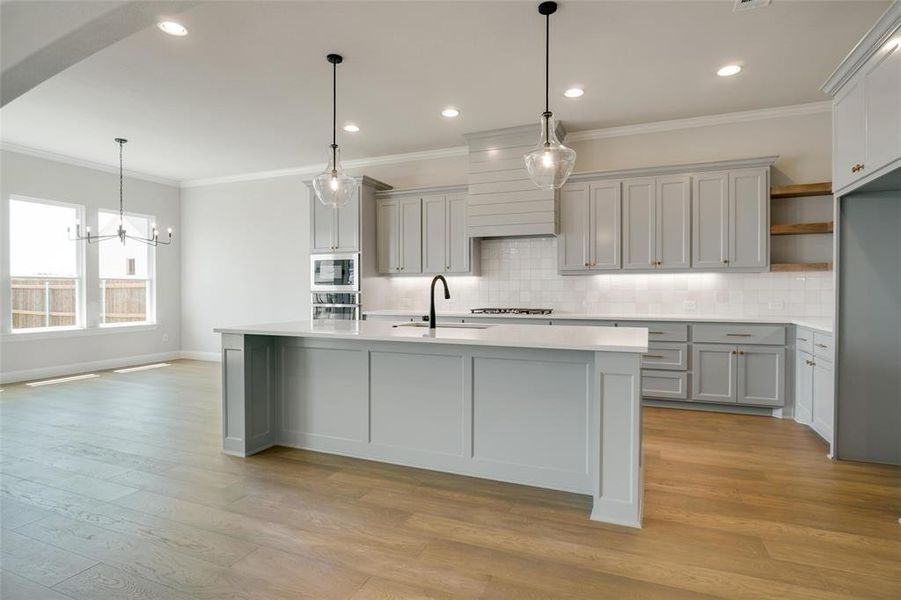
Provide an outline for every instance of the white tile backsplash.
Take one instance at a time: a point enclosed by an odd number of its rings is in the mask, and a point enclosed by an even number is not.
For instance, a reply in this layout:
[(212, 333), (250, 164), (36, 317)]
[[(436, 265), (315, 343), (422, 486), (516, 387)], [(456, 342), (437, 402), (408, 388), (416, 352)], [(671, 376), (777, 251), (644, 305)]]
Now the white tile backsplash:
[[(562, 276), (557, 273), (556, 238), (503, 238), (481, 240), (481, 268), (479, 276), (448, 276), (452, 301), (439, 300), (439, 309), (461, 311), (476, 307), (510, 306), (551, 308), (558, 312), (628, 315), (657, 314), (690, 314), (740, 316), (832, 317), (834, 312), (833, 272), (776, 273), (631, 273), (620, 271), (614, 273), (585, 276)], [(372, 309), (427, 309), (429, 276), (417, 277), (384, 277), (379, 279), (379, 302)]]

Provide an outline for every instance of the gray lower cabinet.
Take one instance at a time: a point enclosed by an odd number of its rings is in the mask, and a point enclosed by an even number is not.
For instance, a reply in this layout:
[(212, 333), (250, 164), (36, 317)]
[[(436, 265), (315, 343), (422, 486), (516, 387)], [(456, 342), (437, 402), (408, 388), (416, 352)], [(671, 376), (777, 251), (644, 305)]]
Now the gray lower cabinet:
[(692, 365), (693, 373), (691, 399), (698, 401), (725, 403), (733, 403), (737, 402), (736, 381), (736, 348), (732, 346), (713, 344), (702, 344), (694, 343), (692, 347)]
[(642, 368), (642, 396), (646, 398), (678, 400), (688, 400), (688, 374), (684, 372), (680, 372), (663, 370), (652, 370)]
[(824, 359), (814, 357), (813, 362), (813, 396), (812, 419), (811, 423), (814, 430), (827, 441), (831, 443), (833, 439), (835, 402), (834, 387), (834, 369), (832, 363)]
[(817, 332), (799, 327), (796, 332), (795, 371), (795, 420), (812, 428), (829, 443), (833, 441), (835, 402), (834, 395), (833, 336), (827, 333)]
[(796, 351), (795, 372), (795, 420), (800, 423), (810, 425), (812, 421), (813, 403), (814, 367), (813, 357), (806, 352)]
[(377, 203), (377, 239), (378, 271), (384, 274), (414, 274), (422, 272), (422, 200), (418, 198), (380, 199)]

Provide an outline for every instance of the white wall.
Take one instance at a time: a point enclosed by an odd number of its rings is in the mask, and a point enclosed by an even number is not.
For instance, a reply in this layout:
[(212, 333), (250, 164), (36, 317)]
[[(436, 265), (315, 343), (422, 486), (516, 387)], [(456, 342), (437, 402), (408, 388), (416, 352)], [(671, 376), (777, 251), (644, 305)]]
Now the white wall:
[(307, 188), (300, 177), (291, 176), (278, 178), (183, 189), (181, 198), (183, 238), (182, 289), (182, 348), (188, 357), (209, 358), (218, 356), (219, 336), (211, 331), (218, 326), (309, 319), (309, 202)]
[[(299, 176), (182, 189), (183, 260), (183, 350), (211, 355), (218, 351), (219, 341), (212, 328), (219, 325), (307, 318), (309, 289), (309, 197)], [(477, 278), (455, 278), (450, 282), (458, 300), (450, 310), (483, 303), (545, 305), (564, 310), (681, 312), (682, 300), (697, 299), (700, 310), (722, 314), (831, 314), (832, 274), (688, 275), (617, 275), (563, 278), (546, 265), (555, 256), (552, 238), (534, 242), (539, 261), (524, 268), (518, 262), (526, 248), (517, 240), (488, 241), (484, 274)], [(831, 173), (831, 114), (821, 113), (574, 142), (578, 155), (577, 172), (780, 155), (773, 170), (773, 184), (828, 181)], [(466, 183), (467, 157), (457, 157), (371, 167), (360, 172), (399, 188)], [(367, 308), (420, 307), (427, 301), (425, 278), (382, 278), (363, 291)], [(783, 309), (769, 309), (769, 302), (783, 302)], [(538, 294), (521, 294), (539, 285)], [(527, 241), (530, 262), (533, 244)]]
[[(96, 231), (96, 209), (118, 209), (118, 174), (111, 173), (2, 150), (0, 154), (0, 195), (2, 199), (2, 240), (0, 244), (3, 328), (0, 338), (0, 375), (4, 380), (48, 376), (85, 369), (106, 367), (176, 356), (180, 349), (180, 254), (179, 191), (175, 187), (133, 178), (125, 178), (126, 210), (153, 215), (161, 228), (174, 227), (177, 238), (171, 246), (158, 248), (156, 252), (156, 327), (136, 329), (120, 328), (104, 329), (101, 335), (97, 328), (60, 337), (47, 337), (9, 334), (9, 306), (8, 211), (10, 195), (16, 195), (79, 204), (85, 207), (88, 224)], [(100, 291), (90, 287), (85, 290), (87, 325), (96, 325), (99, 318)], [(98, 264), (98, 246), (85, 246), (85, 271), (91, 281), (97, 282)]]

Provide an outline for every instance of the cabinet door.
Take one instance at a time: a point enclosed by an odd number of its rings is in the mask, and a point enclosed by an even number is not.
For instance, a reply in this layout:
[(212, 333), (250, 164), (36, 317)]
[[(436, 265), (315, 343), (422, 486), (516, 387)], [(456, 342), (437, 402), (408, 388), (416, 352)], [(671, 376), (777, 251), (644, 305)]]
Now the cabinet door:
[(691, 227), (691, 178), (687, 176), (657, 177), (656, 236), (656, 252), (657, 268), (666, 269), (686, 269), (690, 267)]
[(692, 248), (691, 257), (692, 267), (707, 269), (725, 268), (728, 264), (728, 220), (729, 200), (728, 172), (714, 172), (695, 175), (693, 179), (692, 200)]
[(452, 194), (447, 196), (447, 248), (446, 252), (448, 257), (447, 272), (452, 273), (467, 273), (471, 271), (471, 262), (470, 250), (472, 243), (466, 232), (466, 214), (467, 198), (465, 194)]
[(828, 361), (821, 359), (814, 359), (813, 376), (813, 407), (812, 426), (822, 437), (831, 443), (833, 439), (834, 415), (834, 382), (833, 365)]
[(441, 195), (427, 196), (422, 199), (422, 272), (427, 273), (444, 273), (448, 266), (447, 255), (447, 208), (445, 196)]
[(769, 222), (769, 206), (768, 169), (746, 169), (729, 172), (730, 189), (729, 222), (729, 268), (765, 268), (768, 264)]
[(560, 227), (558, 237), (558, 265), (561, 272), (565, 271), (574, 272), (587, 270), (590, 266), (589, 251), (590, 238), (589, 233), (589, 184), (585, 183), (564, 184), (560, 194), (559, 209)]
[(692, 344), (692, 400), (725, 403), (735, 403), (737, 399), (735, 370), (736, 366), (736, 350), (734, 346), (715, 344)]
[(326, 206), (317, 199), (314, 192), (310, 192), (311, 212), (311, 251), (315, 253), (329, 253), (334, 251), (335, 242), (333, 232), (335, 224), (335, 209)]
[(866, 162), (862, 174), (870, 173), (901, 157), (901, 44), (888, 44), (877, 52), (870, 67), (865, 76), (866, 104)]
[(781, 347), (753, 346), (738, 346), (737, 377), (737, 403), (742, 404), (772, 406), (784, 406), (784, 375), (785, 349)]
[(400, 269), (399, 251), (400, 247), (399, 232), (399, 203), (393, 199), (389, 201), (378, 201), (376, 222), (377, 234), (377, 254), (378, 272), (385, 274), (396, 274)]
[(621, 269), (620, 241), (621, 221), (621, 182), (617, 180), (592, 183), (589, 187), (590, 196), (588, 225), (589, 229), (589, 257), (590, 269), (595, 270)]
[(866, 142), (866, 112), (863, 81), (854, 83), (849, 83), (843, 94), (835, 99), (833, 106), (833, 190), (838, 190), (853, 182), (864, 174), (863, 170), (853, 172), (854, 165), (865, 164)]
[(813, 387), (814, 369), (812, 356), (804, 352), (796, 352), (796, 358), (795, 405), (795, 420), (804, 424), (811, 424), (812, 418), (813, 396)]
[(401, 200), (399, 208), (400, 212), (399, 232), (400, 236), (400, 273), (422, 273), (422, 203), (420, 198)]
[(334, 231), (334, 239), (333, 243), (336, 251), (343, 252), (360, 252), (360, 193), (359, 186), (357, 191), (347, 205), (334, 210), (335, 214)]
[(622, 219), (623, 225), (623, 269), (653, 269), (656, 265), (656, 250), (655, 246), (656, 230), (656, 185), (654, 177), (628, 180), (623, 181)]

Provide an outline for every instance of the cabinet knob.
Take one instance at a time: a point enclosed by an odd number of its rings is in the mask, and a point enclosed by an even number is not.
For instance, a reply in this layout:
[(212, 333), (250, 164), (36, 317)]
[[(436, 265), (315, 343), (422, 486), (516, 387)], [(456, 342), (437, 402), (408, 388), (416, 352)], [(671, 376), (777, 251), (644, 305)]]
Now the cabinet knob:
[(722, 263), (724, 264), (728, 264), (728, 259), (724, 259), (726, 258), (722, 259)]
[(858, 164), (853, 165), (851, 168), (852, 173), (856, 173), (864, 169), (865, 164), (856, 163)]
[(584, 265), (586, 267), (587, 267), (591, 266), (589, 262), (585, 262)]

